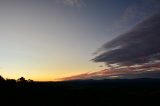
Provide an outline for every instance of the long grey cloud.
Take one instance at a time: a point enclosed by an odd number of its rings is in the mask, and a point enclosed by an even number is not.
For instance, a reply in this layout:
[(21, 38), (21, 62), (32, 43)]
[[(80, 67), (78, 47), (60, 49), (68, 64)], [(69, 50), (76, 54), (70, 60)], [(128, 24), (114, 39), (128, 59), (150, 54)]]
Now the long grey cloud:
[(104, 62), (108, 64), (118, 64), (124, 66), (124, 65), (128, 65), (143, 64), (149, 62), (150, 60), (154, 61), (155, 60), (159, 60), (160, 46), (160, 29), (159, 31), (160, 25), (160, 14), (156, 14), (156, 15), (149, 17), (151, 18), (146, 19), (140, 23), (135, 26), (132, 30), (124, 34), (123, 34), (109, 42), (104, 45), (101, 50), (105, 51), (93, 59), (94, 62)]

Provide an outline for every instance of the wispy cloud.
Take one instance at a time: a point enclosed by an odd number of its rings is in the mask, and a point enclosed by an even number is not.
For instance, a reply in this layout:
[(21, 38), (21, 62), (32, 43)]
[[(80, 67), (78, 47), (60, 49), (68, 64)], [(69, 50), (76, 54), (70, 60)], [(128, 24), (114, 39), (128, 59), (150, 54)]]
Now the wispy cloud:
[(111, 69), (113, 70), (107, 69), (95, 72), (89, 73), (85, 73), (73, 76), (67, 77), (60, 79), (58, 80), (80, 80), (95, 79), (95, 80), (98, 79), (112, 79), (119, 78), (123, 79), (130, 78), (160, 78), (160, 62), (156, 62), (158, 63), (146, 64), (145, 64), (137, 66), (129, 67), (117, 68)]
[(154, 14), (158, 13), (160, 10), (160, 1), (158, 0), (139, 0), (139, 2), (129, 5), (123, 12), (119, 20), (118, 20), (112, 23), (114, 24), (110, 27), (111, 28), (106, 31), (108, 31), (112, 34), (114, 34), (111, 36), (114, 36), (120, 33), (124, 33), (125, 31), (130, 30), (130, 28), (134, 26), (145, 19), (146, 18), (152, 16)]
[(85, 5), (84, 1), (82, 0), (63, 0), (63, 3), (70, 6), (75, 6), (80, 7)]
[(130, 21), (139, 19), (140, 21), (147, 17), (152, 15), (155, 14), (160, 11), (160, 1), (158, 0), (150, 0), (148, 1), (144, 0), (140, 0), (140, 2), (130, 6), (127, 8), (126, 9), (122, 15), (122, 21), (126, 21), (130, 22)]

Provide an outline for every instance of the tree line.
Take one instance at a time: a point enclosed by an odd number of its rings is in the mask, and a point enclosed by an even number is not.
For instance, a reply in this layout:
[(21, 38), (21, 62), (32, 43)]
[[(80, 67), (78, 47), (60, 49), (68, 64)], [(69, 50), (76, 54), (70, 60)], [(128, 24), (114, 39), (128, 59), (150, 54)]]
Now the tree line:
[(17, 80), (15, 79), (10, 79), (6, 78), (6, 79), (0, 75), (0, 83), (5, 82), (13, 82), (17, 83), (15, 82), (22, 83), (30, 83), (35, 82), (33, 80), (29, 79), (27, 80), (23, 77), (18, 78)]

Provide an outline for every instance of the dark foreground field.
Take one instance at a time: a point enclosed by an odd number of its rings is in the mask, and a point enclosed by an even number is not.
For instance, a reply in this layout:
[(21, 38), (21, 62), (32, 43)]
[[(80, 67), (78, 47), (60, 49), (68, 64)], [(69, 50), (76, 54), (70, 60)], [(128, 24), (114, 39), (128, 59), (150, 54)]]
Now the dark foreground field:
[(151, 106), (160, 105), (160, 80), (158, 79), (138, 79), (134, 80), (98, 80), (96, 81), (92, 80), (82, 81), (50, 82), (14, 82), (10, 81), (6, 82), (1, 82), (0, 85), (0, 98), (1, 96), (0, 102), (3, 106), (7, 106), (9, 104), (22, 106), (26, 105), (27, 106), (62, 106), (60, 105), (67, 106), (110, 106), (114, 105), (118, 106), (122, 105), (123, 106), (125, 105), (130, 106), (142, 106), (146, 104)]

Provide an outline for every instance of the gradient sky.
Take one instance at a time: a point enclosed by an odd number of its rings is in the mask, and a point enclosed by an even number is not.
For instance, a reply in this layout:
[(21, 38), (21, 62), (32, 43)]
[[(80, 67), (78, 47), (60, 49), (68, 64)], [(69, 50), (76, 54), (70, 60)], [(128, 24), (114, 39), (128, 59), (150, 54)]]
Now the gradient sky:
[[(144, 15), (137, 17), (133, 19), (132, 13), (127, 11), (133, 8), (140, 5), (144, 4), (144, 0), (0, 0), (0, 64), (0, 74), (6, 78), (16, 78), (23, 76), (28, 79), (38, 80), (45, 81), (68, 76), (81, 73), (87, 72), (91, 72), (103, 69), (105, 67), (99, 67), (100, 63), (94, 63), (89, 60), (93, 58), (93, 53), (103, 44), (107, 41), (109, 41), (118, 35), (131, 28), (136, 23), (141, 20)], [(133, 11), (133, 14), (137, 13)]]

